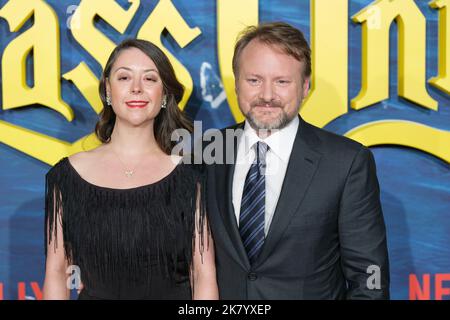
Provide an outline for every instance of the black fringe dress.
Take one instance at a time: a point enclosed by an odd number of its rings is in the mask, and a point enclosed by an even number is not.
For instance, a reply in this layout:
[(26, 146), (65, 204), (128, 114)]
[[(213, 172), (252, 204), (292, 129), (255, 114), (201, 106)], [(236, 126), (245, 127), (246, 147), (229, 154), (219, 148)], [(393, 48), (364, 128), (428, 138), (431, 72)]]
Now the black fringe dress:
[[(78, 298), (83, 299), (191, 299), (190, 272), (196, 226), (203, 225), (205, 214), (204, 198), (201, 194), (205, 179), (201, 169), (194, 165), (180, 162), (171, 173), (156, 183), (129, 189), (115, 189), (93, 185), (82, 178), (72, 166), (67, 158), (64, 158), (46, 174), (45, 250), (52, 240), (57, 238), (57, 222), (62, 226), (65, 254), (70, 264), (79, 267), (84, 288)], [(203, 226), (200, 235), (201, 251), (203, 250)], [(196, 214), (197, 195), (200, 199), (200, 205)], [(62, 245), (55, 241), (55, 246)]]

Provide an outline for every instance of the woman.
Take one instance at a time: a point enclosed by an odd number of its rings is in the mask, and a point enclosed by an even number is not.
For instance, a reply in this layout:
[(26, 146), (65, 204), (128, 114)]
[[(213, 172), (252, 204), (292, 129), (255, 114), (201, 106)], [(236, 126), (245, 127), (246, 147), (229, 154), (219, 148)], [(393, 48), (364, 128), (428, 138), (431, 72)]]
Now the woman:
[(193, 166), (183, 162), (181, 156), (169, 156), (176, 142), (170, 141), (173, 130), (180, 128), (192, 130), (192, 125), (178, 108), (177, 103), (181, 100), (184, 90), (178, 81), (169, 60), (158, 47), (144, 40), (126, 40), (113, 51), (104, 70), (99, 89), (104, 108), (95, 132), (103, 145), (91, 151), (79, 153), (63, 159), (47, 173), (46, 210), (46, 273), (44, 285), (44, 299), (70, 299), (66, 270), (73, 265), (81, 274), (82, 289), (78, 299), (218, 299), (214, 260), (214, 248), (205, 216), (202, 194), (202, 173)]

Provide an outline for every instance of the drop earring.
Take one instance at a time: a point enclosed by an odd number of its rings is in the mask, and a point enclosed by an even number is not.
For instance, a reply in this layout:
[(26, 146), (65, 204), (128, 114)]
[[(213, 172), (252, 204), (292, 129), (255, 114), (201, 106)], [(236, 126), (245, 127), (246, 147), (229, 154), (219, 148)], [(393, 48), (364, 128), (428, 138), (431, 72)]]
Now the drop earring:
[(106, 97), (106, 101), (107, 105), (111, 106), (111, 98), (109, 94), (107, 94)]
[(167, 103), (166, 96), (164, 96), (163, 101), (161, 107), (162, 108), (166, 109), (165, 108), (167, 107)]

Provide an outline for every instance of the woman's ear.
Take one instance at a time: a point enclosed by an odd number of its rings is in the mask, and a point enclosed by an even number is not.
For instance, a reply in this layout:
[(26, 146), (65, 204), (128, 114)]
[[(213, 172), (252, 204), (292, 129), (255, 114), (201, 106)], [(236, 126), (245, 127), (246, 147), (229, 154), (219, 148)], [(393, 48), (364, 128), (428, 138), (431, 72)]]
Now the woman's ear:
[(105, 78), (105, 83), (106, 95), (111, 95), (111, 88), (109, 80), (109, 78)]

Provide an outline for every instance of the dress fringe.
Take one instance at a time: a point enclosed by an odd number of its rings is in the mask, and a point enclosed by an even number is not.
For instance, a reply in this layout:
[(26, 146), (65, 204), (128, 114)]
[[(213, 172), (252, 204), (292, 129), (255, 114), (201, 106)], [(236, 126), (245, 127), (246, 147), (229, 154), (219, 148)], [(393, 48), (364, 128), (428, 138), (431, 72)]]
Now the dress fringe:
[(201, 166), (181, 163), (167, 176), (160, 181), (146, 186), (123, 190), (106, 188), (93, 185), (82, 179), (65, 157), (46, 174), (45, 227), (45, 253), (48, 254), (47, 248), (53, 241), (54, 249), (58, 248), (58, 222), (63, 233), (63, 243), (65, 255), (70, 264), (79, 265), (84, 286), (94, 285), (98, 281), (115, 285), (125, 282), (134, 283), (151, 283), (152, 275), (156, 274), (168, 277), (177, 282), (189, 276), (193, 255), (193, 247), (198, 232), (201, 255), (209, 244), (210, 229), (206, 217), (206, 178)]

